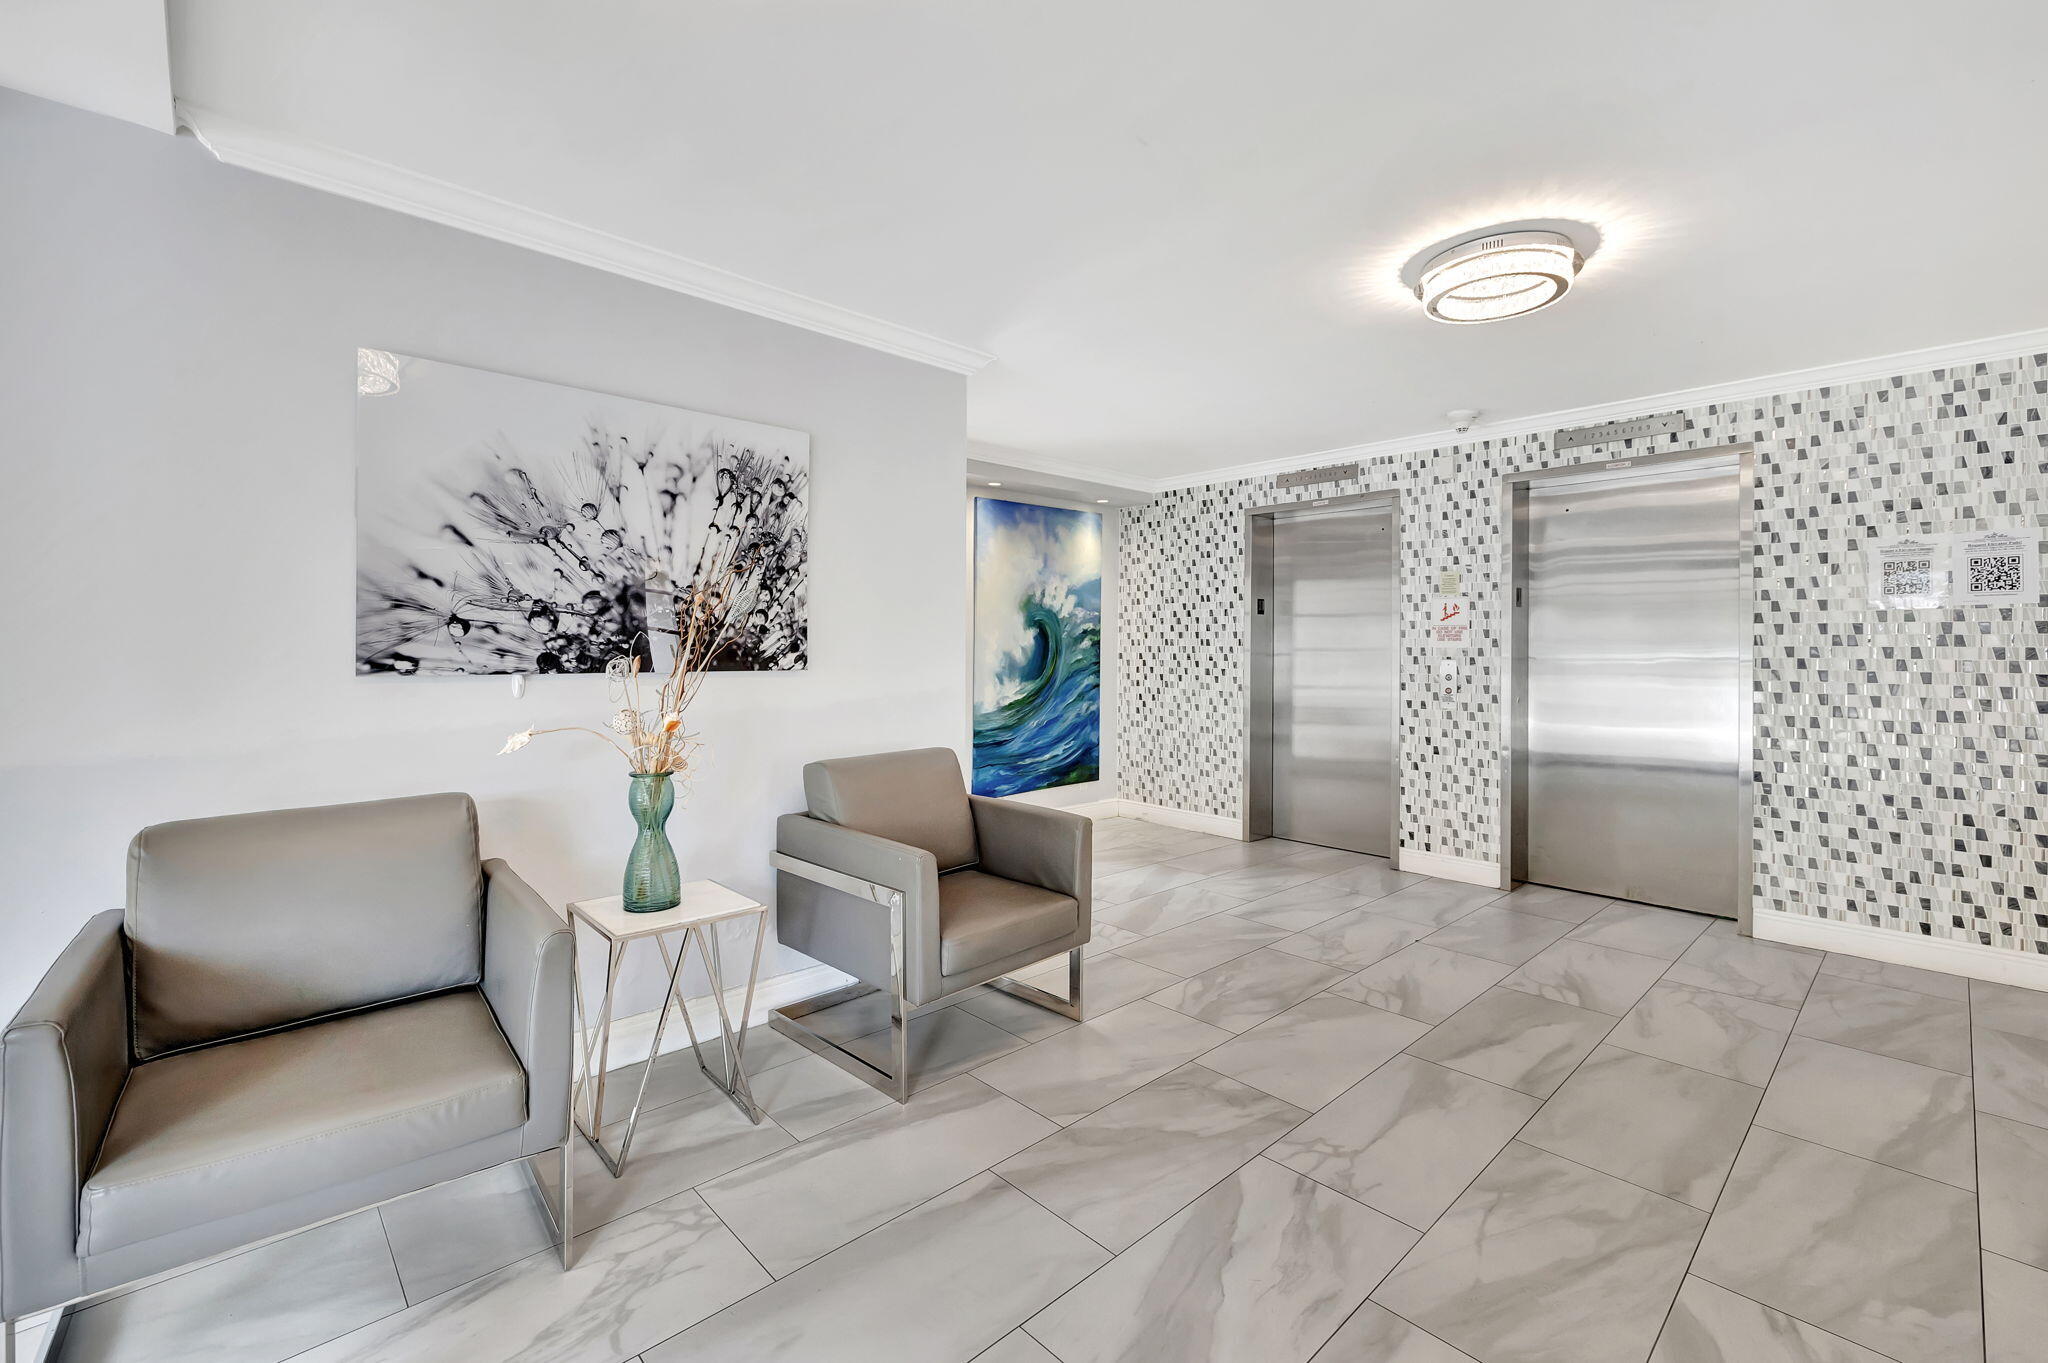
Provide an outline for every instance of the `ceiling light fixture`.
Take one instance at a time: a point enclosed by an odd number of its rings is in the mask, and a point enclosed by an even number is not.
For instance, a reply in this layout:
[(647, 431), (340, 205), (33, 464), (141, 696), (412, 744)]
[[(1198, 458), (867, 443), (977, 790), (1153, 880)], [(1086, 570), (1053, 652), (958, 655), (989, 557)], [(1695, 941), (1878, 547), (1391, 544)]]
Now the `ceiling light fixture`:
[(1096, 499), (1096, 504), (1108, 504), (1109, 499), (1104, 498), (1102, 499)]
[(1003, 486), (1003, 483), (999, 481), (989, 481), (986, 485), (990, 487), (994, 487), (998, 488)]
[(1449, 323), (1466, 324), (1496, 321), (1532, 312), (1555, 302), (1568, 291), (1584, 260), (1570, 237), (1550, 230), (1497, 232), (1463, 242), (1436, 255), (1424, 267), (1415, 291), (1431, 318)]

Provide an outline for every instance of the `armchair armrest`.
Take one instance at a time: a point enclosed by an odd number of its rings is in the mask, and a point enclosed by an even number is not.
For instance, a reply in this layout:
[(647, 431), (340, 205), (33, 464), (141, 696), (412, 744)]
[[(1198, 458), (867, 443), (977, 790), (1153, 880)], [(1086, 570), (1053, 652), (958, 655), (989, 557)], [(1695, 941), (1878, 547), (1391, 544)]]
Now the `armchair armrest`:
[(112, 910), (93, 916), (65, 949), (0, 1037), (0, 1315), (10, 1319), (78, 1297), (84, 1290), (83, 1270), (76, 1251), (80, 1190), (97, 1157), (130, 1066), (130, 1021), (122, 911)]
[[(903, 896), (901, 958), (907, 994), (914, 1003), (936, 994), (940, 975), (940, 929), (937, 861), (932, 852), (822, 820), (801, 812), (779, 817), (777, 825), (777, 941), (879, 986), (890, 981), (898, 961), (886, 902), (892, 891)], [(857, 882), (882, 890), (879, 896)]]
[(1055, 808), (981, 796), (969, 796), (981, 850), (980, 866), (986, 873), (1060, 892), (1076, 899), (1085, 918), (1089, 911), (1092, 874), (1092, 819)]
[(574, 939), (568, 923), (500, 859), (484, 861), (485, 906), (483, 994), (528, 1077), (528, 1117), (521, 1146), (528, 1154), (561, 1144), (567, 1134), (572, 1066)]

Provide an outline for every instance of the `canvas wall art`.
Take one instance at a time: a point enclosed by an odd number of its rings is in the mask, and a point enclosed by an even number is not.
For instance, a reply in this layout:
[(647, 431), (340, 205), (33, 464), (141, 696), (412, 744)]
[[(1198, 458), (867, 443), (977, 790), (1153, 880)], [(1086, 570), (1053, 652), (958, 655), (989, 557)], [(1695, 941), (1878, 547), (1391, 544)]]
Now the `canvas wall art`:
[(809, 438), (804, 433), (388, 352), (364, 350), (359, 357), (356, 442), (358, 459), (356, 670), (363, 674), (427, 675), (601, 672), (611, 658), (631, 652), (660, 667), (675, 636), (673, 599), (716, 565), (740, 565), (718, 586), (719, 598), (740, 624), (714, 670), (786, 671), (807, 665), (807, 537)]
[(978, 795), (999, 796), (1097, 780), (1100, 750), (1101, 520), (1099, 514), (979, 497), (974, 511), (973, 790)]

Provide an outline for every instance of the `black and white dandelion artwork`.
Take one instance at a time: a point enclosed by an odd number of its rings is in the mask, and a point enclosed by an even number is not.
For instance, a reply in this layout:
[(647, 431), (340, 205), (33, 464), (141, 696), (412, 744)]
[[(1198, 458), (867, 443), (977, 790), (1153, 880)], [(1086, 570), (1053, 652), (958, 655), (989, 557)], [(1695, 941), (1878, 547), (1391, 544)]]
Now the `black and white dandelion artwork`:
[(358, 504), (356, 670), (363, 674), (436, 675), (602, 672), (613, 657), (637, 656), (656, 669), (675, 628), (675, 601), (710, 564), (745, 564), (745, 614), (713, 665), (716, 670), (787, 671), (807, 666), (807, 538), (809, 437), (798, 432), (380, 351), (364, 351), (357, 397)]

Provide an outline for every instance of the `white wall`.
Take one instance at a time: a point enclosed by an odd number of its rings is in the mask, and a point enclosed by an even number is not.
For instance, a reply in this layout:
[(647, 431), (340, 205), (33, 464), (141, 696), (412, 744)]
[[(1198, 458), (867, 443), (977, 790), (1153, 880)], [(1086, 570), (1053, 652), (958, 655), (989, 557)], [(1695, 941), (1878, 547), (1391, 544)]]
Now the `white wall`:
[(849, 344), (215, 163), (196, 144), (0, 90), (0, 577), (5, 645), (0, 647), (0, 1015), (10, 1014), (84, 917), (123, 902), (125, 843), (151, 821), (459, 788), (479, 799), (485, 854), (505, 857), (551, 901), (614, 893), (630, 840), (622, 763), (593, 740), (555, 735), (510, 758), (493, 756), (510, 730), (602, 718), (602, 678), (538, 678), (519, 702), (504, 679), (399, 680), (353, 676), (353, 355), (362, 344), (800, 429), (812, 434), (812, 666), (806, 674), (714, 676), (692, 720), (708, 741), (708, 764), (670, 823), (684, 871), (766, 897), (774, 816), (801, 806), (800, 764), (814, 758), (908, 745), (966, 746), (965, 588), (956, 535), (964, 504), (964, 379)]
[[(1099, 775), (1097, 781), (1067, 785), (1007, 797), (1021, 802), (1067, 808), (1117, 798), (1119, 787), (1118, 723), (1121, 667), (1116, 631), (1119, 605), (1119, 518), (1114, 507), (1011, 490), (978, 489), (971, 486), (966, 519), (966, 580), (970, 585), (966, 607), (968, 638), (972, 640), (973, 499), (977, 496), (1100, 514), (1102, 521), (1101, 547), (1102, 561), (1101, 660)], [(974, 662), (971, 643), (963, 652), (970, 705)]]

